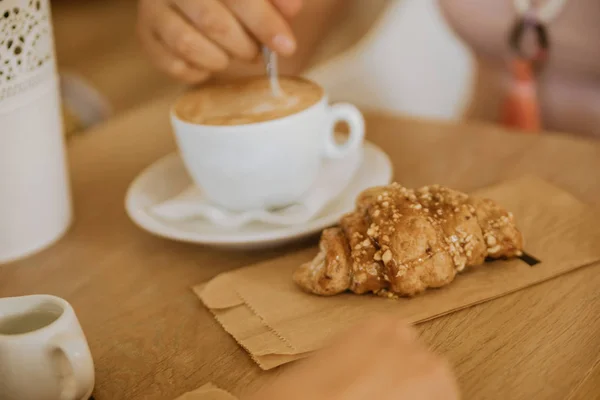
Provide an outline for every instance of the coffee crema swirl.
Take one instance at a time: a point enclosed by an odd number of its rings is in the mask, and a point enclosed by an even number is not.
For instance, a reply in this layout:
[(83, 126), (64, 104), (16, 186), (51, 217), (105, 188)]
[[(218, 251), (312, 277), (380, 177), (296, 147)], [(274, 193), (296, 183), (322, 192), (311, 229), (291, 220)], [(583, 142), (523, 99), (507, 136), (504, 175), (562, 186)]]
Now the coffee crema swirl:
[(183, 95), (176, 103), (174, 109), (175, 114), (178, 118), (191, 123), (206, 125), (233, 126), (269, 121), (289, 116), (302, 111), (317, 103), (323, 96), (323, 90), (317, 85), (303, 78), (280, 77), (280, 83), (284, 96), (276, 97), (272, 94), (269, 80), (265, 78), (253, 78), (224, 83), (211, 83), (190, 91)]

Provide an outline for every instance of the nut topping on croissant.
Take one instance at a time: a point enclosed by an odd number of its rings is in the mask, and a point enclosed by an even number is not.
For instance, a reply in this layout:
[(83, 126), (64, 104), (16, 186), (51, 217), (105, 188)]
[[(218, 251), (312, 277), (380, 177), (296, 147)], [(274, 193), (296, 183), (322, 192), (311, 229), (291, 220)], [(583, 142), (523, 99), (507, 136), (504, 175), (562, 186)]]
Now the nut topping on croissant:
[(320, 251), (314, 260), (299, 267), (294, 274), (294, 281), (306, 291), (321, 295), (334, 295), (349, 290), (358, 294), (370, 292), (390, 296), (413, 296), (431, 287), (439, 287), (449, 284), (457, 274), (466, 268), (482, 264), (486, 258), (514, 257), (521, 254), (522, 244), (522, 235), (515, 225), (512, 214), (503, 209), (491, 200), (474, 198), (460, 192), (437, 185), (427, 186), (416, 190), (408, 189), (395, 183), (387, 186), (371, 188), (362, 193), (357, 200), (355, 211), (343, 217), (339, 227), (324, 230), (320, 243)]

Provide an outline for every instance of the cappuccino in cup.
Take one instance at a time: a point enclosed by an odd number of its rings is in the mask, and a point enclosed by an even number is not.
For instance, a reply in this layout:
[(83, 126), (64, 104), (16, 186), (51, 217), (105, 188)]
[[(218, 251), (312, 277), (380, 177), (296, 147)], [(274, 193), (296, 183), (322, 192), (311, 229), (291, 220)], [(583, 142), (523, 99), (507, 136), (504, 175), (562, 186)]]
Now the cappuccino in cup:
[[(171, 117), (177, 143), (185, 165), (193, 180), (213, 203), (231, 211), (243, 211), (278, 208), (292, 204), (301, 198), (315, 181), (324, 160), (328, 158), (339, 158), (361, 148), (364, 137), (364, 121), (361, 112), (350, 104), (329, 104), (324, 90), (317, 84), (301, 78), (289, 77), (280, 77), (280, 85), (284, 94), (278, 97), (272, 94), (269, 79), (262, 78), (251, 78), (225, 83), (212, 83), (183, 94), (172, 108)], [(334, 137), (334, 126), (341, 121), (347, 123), (351, 131), (345, 143), (339, 144)]]
[(175, 115), (184, 121), (196, 124), (223, 126), (239, 125), (263, 122), (285, 117), (299, 112), (317, 103), (323, 96), (323, 90), (317, 85), (309, 81), (298, 78), (281, 78), (280, 85), (285, 95), (280, 97), (273, 96), (269, 81), (265, 79), (251, 79), (229, 83), (208, 85), (198, 90), (187, 93), (180, 98), (175, 107)]

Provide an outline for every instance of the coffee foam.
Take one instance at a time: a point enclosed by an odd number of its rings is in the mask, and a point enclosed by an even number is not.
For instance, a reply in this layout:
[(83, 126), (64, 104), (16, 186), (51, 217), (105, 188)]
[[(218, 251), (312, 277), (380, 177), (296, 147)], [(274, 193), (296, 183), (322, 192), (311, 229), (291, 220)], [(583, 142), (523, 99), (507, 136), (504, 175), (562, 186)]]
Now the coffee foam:
[(175, 106), (175, 114), (181, 119), (193, 123), (207, 125), (240, 125), (267, 121), (285, 117), (299, 112), (317, 103), (323, 97), (323, 91), (319, 86), (311, 82), (298, 78), (289, 78), (285, 77), (280, 79), (280, 83), (284, 96), (280, 97), (273, 96), (269, 81), (263, 77), (228, 83), (210, 84), (189, 92), (181, 97)]

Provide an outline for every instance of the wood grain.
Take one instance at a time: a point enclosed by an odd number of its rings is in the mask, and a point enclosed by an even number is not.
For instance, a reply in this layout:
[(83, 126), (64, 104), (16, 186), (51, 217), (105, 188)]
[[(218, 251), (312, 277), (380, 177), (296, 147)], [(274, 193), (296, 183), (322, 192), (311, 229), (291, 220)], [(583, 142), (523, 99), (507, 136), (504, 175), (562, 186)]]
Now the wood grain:
[(584, 378), (579, 384), (575, 386), (572, 392), (568, 398), (568, 400), (575, 400), (600, 399), (600, 392), (598, 388), (598, 382), (600, 382), (600, 358), (597, 363), (586, 373)]
[[(27, 259), (0, 267), (0, 296), (48, 293), (64, 297), (73, 304), (88, 338), (95, 361), (97, 378), (95, 399), (170, 399), (210, 382), (239, 395), (246, 386), (261, 385), (271, 374), (263, 373), (210, 316), (189, 288), (222, 272), (317, 243), (316, 238), (286, 248), (255, 252), (226, 252), (159, 239), (135, 227), (123, 211), (124, 194), (131, 180), (146, 166), (175, 148), (166, 113), (173, 98), (167, 97), (125, 115), (71, 141), (69, 151), (77, 219), (68, 234), (53, 247)], [(598, 363), (600, 359), (600, 266), (591, 266), (520, 292), (425, 323), (419, 327), (426, 342), (449, 358), (455, 367), (465, 399), (542, 399), (589, 398), (600, 392)], [(555, 135), (529, 136), (479, 124), (450, 125), (378, 115), (368, 118), (369, 138), (387, 150), (394, 162), (396, 179), (408, 186), (437, 182), (468, 190), (527, 173), (535, 173), (569, 190), (589, 204), (600, 198), (600, 144)]]

